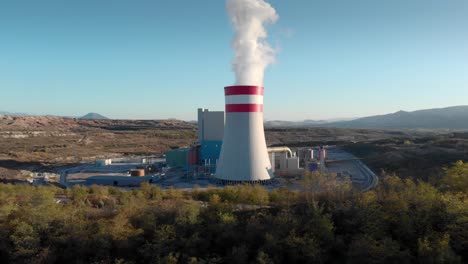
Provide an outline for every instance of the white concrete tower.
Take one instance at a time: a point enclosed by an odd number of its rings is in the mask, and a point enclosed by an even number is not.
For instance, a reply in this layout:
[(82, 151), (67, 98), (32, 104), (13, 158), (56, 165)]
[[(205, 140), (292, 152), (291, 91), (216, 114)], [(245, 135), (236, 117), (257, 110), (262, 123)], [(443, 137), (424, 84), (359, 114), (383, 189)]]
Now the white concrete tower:
[(259, 86), (231, 86), (225, 87), (226, 115), (223, 143), (215, 177), (220, 180), (234, 183), (237, 182), (263, 182), (271, 179), (273, 175), (271, 166), (268, 155), (264, 133), (263, 116), (263, 100), (264, 88)]

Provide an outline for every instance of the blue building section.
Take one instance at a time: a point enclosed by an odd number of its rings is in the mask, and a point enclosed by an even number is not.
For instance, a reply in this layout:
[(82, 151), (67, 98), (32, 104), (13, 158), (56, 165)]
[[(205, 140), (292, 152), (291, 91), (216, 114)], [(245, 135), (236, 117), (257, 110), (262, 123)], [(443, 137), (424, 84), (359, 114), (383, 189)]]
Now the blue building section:
[(309, 166), (309, 171), (312, 172), (317, 171), (319, 166), (318, 165), (317, 163), (310, 163)]
[(200, 164), (204, 165), (208, 164), (208, 163), (213, 165), (216, 164), (216, 163), (219, 158), (221, 150), (222, 142), (223, 141), (203, 141), (202, 143), (201, 141), (200, 152)]

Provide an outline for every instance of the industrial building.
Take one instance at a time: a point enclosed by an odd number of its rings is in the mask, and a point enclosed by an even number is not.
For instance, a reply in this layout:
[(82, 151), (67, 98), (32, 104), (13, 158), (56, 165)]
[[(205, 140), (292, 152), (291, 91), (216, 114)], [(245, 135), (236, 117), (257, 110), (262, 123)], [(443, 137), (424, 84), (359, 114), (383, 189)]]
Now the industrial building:
[(198, 109), (198, 133), (199, 155), (199, 165), (216, 165), (218, 161), (220, 154), (223, 141), (225, 123), (223, 111), (210, 111), (207, 109)]
[(200, 109), (198, 111), (198, 139), (197, 143), (190, 147), (174, 149), (166, 152), (166, 162), (168, 167), (183, 169), (187, 171), (194, 171), (200, 169), (202, 166), (204, 172), (214, 173), (220, 155), (224, 132), (224, 111), (210, 111), (207, 109)]
[(296, 155), (296, 153), (293, 153), (290, 148), (286, 147), (273, 147), (267, 149), (272, 167), (272, 171), (274, 175), (279, 176), (296, 176), (302, 174), (303, 170), (300, 166), (300, 159)]
[(183, 148), (173, 149), (167, 152), (166, 153), (166, 160), (167, 166), (174, 168), (182, 168), (186, 169), (191, 166), (194, 166), (198, 164), (198, 151), (197, 147), (191, 147), (189, 148)]
[[(166, 153), (166, 162), (168, 167), (181, 169), (185, 171), (184, 175), (215, 175), (215, 179), (224, 183), (255, 182), (264, 183), (275, 177), (290, 177), (303, 175), (304, 170), (312, 171), (324, 168), (326, 153), (326, 149), (322, 147), (315, 150), (311, 148), (301, 148), (294, 152), (289, 147), (277, 147), (267, 148), (264, 134), (262, 105), (263, 99), (263, 88), (254, 86), (234, 86), (225, 88), (226, 100), (226, 121), (224, 111), (210, 111), (206, 109), (198, 109), (198, 142), (190, 147), (172, 149)], [(253, 102), (256, 104), (240, 104)]]

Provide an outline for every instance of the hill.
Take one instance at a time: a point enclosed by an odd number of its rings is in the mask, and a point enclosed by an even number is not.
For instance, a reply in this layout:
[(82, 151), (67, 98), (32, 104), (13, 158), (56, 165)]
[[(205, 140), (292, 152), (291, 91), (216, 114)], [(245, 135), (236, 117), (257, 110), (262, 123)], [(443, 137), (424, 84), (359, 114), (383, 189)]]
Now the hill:
[(182, 130), (187, 129), (191, 130), (196, 129), (194, 125), (183, 121), (173, 120), (118, 120), (104, 119), (96, 120), (76, 118), (71, 118), (48, 116), (12, 116), (6, 115), (0, 117), (0, 133), (30, 133), (34, 131), (50, 132), (51, 131), (74, 132), (106, 131), (140, 131), (157, 129), (166, 130)]
[(336, 122), (325, 124), (328, 127), (351, 128), (386, 128), (390, 129), (399, 128), (406, 128), (413, 129), (417, 128), (428, 129), (468, 129), (468, 106), (453, 106), (455, 107), (440, 108), (421, 110), (410, 112), (404, 111), (400, 111), (390, 114), (373, 116), (361, 118), (349, 121)]
[(0, 115), (4, 115), (19, 116), (28, 116), (28, 114), (24, 113), (13, 113), (5, 111), (0, 111)]
[(321, 125), (342, 121), (349, 121), (355, 119), (353, 118), (336, 118), (338, 119), (317, 120), (311, 120), (295, 121), (291, 121), (275, 120), (265, 121), (264, 126), (268, 128), (280, 127), (287, 128), (313, 127), (321, 126)]
[(0, 118), (0, 178), (22, 177), (21, 170), (38, 171), (48, 168), (49, 164), (54, 167), (77, 162), (90, 161), (105, 157), (144, 156), (162, 155), (167, 150), (175, 146), (188, 146), (196, 137), (196, 126), (182, 121), (166, 120), (95, 120), (72, 118), (65, 118), (46, 116), (2, 116)]
[(272, 120), (271, 121), (267, 121), (264, 123), (265, 127), (307, 127), (319, 125), (328, 123), (327, 121), (323, 120), (316, 121), (316, 120), (293, 121), (292, 121)]
[(464, 130), (468, 129), (468, 106), (454, 106), (452, 107), (420, 110), (411, 112), (401, 111), (389, 114), (372, 116), (347, 120), (315, 120), (293, 121), (283, 121), (279, 120), (265, 121), (265, 128), (310, 128), (317, 127), (340, 128), (371, 129), (449, 129)]
[(106, 117), (97, 113), (89, 113), (85, 115), (79, 118), (82, 119), (88, 119), (97, 120), (110, 119)]

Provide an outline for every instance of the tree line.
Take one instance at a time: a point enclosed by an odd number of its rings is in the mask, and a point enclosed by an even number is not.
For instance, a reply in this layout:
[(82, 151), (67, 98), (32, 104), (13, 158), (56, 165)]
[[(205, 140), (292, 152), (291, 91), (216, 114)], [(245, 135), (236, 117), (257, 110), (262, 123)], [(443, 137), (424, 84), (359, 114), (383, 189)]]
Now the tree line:
[(468, 163), (457, 162), (442, 175), (427, 182), (402, 179), (393, 175), (383, 175), (377, 188), (363, 193), (354, 190), (349, 183), (330, 175), (317, 173), (304, 175), (301, 192), (282, 188), (269, 191), (261, 186), (234, 186), (186, 191), (172, 189), (164, 190), (145, 183), (139, 189), (128, 190), (99, 186), (84, 187), (78, 186), (66, 190), (51, 186), (37, 187), (22, 185), (0, 184), (0, 263), (237, 263), (468, 263)]

